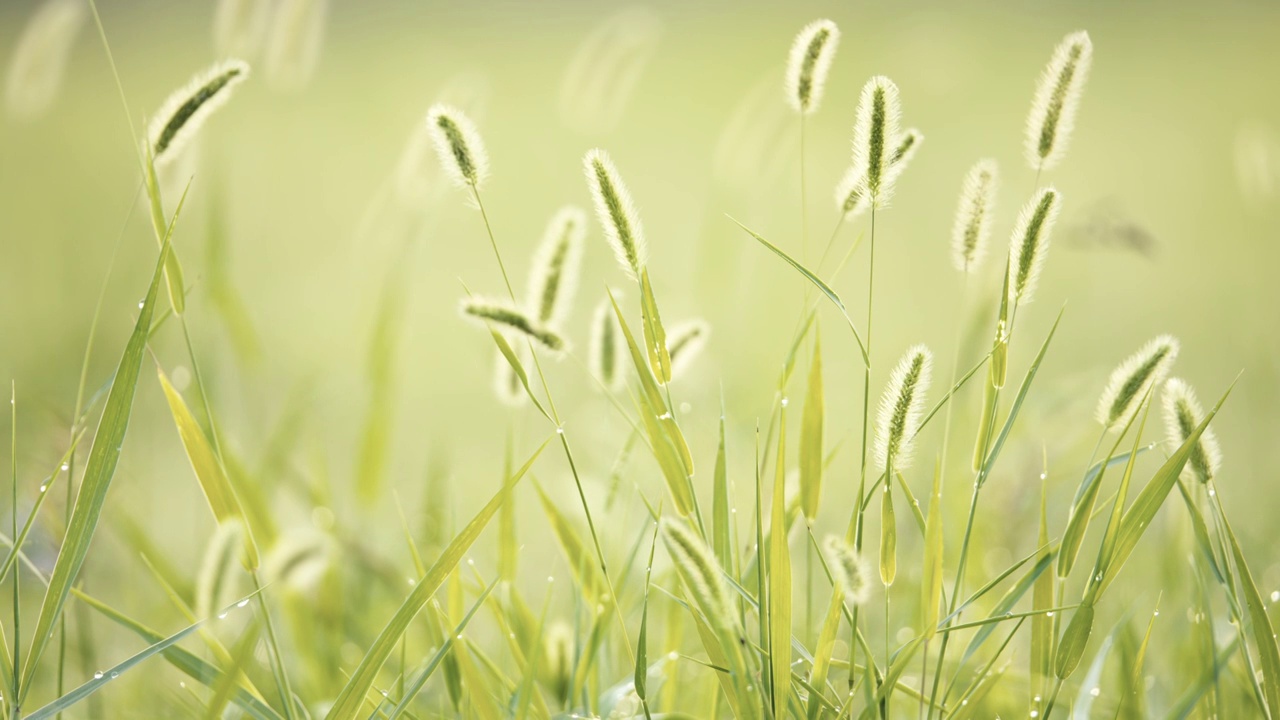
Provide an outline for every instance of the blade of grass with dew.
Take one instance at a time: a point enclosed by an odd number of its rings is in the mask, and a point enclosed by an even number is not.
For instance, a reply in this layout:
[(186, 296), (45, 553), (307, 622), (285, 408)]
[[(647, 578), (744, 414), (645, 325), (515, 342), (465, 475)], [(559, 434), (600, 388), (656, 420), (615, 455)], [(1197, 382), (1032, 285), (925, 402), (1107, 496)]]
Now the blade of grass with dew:
[(654, 523), (654, 529), (648, 561), (645, 574), (645, 583), (641, 608), (641, 624), (636, 649), (636, 658), (634, 674), (634, 686), (637, 697), (640, 699), (646, 720), (651, 720), (651, 715), (648, 694), (647, 678), (649, 670), (647, 661), (648, 617), (649, 594), (653, 565), (661, 520), (660, 516), (658, 521)]
[(768, 600), (769, 650), (771, 662), (773, 714), (777, 718), (785, 717), (791, 688), (790, 647), (792, 616), (792, 587), (791, 566), (786, 519), (786, 467), (785, 463), (786, 437), (786, 412), (781, 410), (771, 508), (771, 535), (770, 542)]
[(585, 599), (593, 604), (606, 601), (607, 587), (594, 560), (571, 523), (547, 495), (540, 485), (535, 482), (535, 488), (545, 514), (556, 538), (566, 562), (577, 584)]
[[(1055, 633), (1052, 616), (1048, 612), (1054, 606), (1056, 574), (1052, 572), (1045, 572), (1033, 583), (1032, 608), (1037, 613), (1031, 617), (1031, 635), (1029, 661), (1030, 695), (1031, 708), (1038, 713), (1042, 710), (1040, 702), (1047, 690), (1045, 685), (1052, 672), (1052, 656)], [(1039, 560), (1044, 560), (1050, 553), (1047, 519), (1048, 483), (1045, 479), (1041, 484), (1039, 516), (1039, 529), (1037, 543), (1043, 549)]]
[(924, 525), (923, 576), (921, 582), (921, 594), (922, 634), (926, 642), (935, 636), (939, 619), (941, 604), (943, 600), (943, 566), (944, 544), (941, 495), (941, 458), (935, 464), (934, 476), (929, 509)]
[(642, 308), (642, 328), (649, 360), (652, 371), (660, 383), (668, 383), (671, 379), (671, 362), (664, 329), (651, 285), (647, 268), (642, 268), (640, 281)]
[(17, 556), (30, 532), (41, 508), (61, 472), (63, 467), (67, 467), (71, 457), (77, 448), (80, 440), (86, 432), (83, 428), (73, 441), (47, 480), (43, 484), (23, 526), (16, 536), (15, 541), (0, 568), (0, 580), (6, 578), (16, 560)]
[(839, 630), (843, 601), (842, 592), (837, 588), (833, 588), (827, 614), (824, 620), (814, 652), (814, 657), (808, 682), (817, 693), (811, 696), (807, 712), (807, 720), (816, 720), (821, 707), (821, 690), (826, 684)]
[(1229, 396), (1234, 385), (1234, 380), (1215, 405), (1186, 440), (1157, 471), (1152, 478), (1135, 499), (1121, 519), (1113, 548), (1105, 566), (1106, 571), (1098, 593), (1102, 594), (1128, 558), (1174, 485), (1201, 436)]
[(748, 228), (730, 215), (729, 219), (771, 251), (790, 265), (809, 281), (837, 307), (846, 321), (859, 348), (864, 364), (869, 362), (867, 350), (863, 341), (843, 302), (835, 292), (824, 282), (801, 264), (757, 233)]
[(353, 720), (363, 705), (365, 695), (370, 689), (380, 669), (413, 619), (439, 587), (468, 550), (515, 486), (525, 475), (552, 439), (548, 438), (542, 443), (528, 460), (452, 541), (428, 572), (420, 579), (367, 651), (359, 665), (343, 688), (326, 716), (327, 720)]
[[(116, 468), (127, 429), (165, 259), (168, 255), (173, 227), (171, 223), (160, 253), (152, 279), (134, 328), (118, 365), (89, 456), (69, 525), (52, 572), (22, 674), (23, 695), (28, 691), (39, 661), (52, 635), (71, 588), (87, 556)], [(182, 206), (181, 201), (172, 221), (176, 222)]]
[[(1275, 632), (1265, 604), (1239, 545), (1237, 538), (1224, 513), (1220, 512), (1219, 516), (1231, 546), (1231, 552), (1240, 580), (1240, 587), (1249, 613), (1252, 630), (1260, 659), (1262, 682), (1266, 697), (1268, 716), (1274, 718), (1280, 711), (1280, 649), (1277, 645)], [(1212, 411), (1189, 440), (1196, 439), (1214, 413)]]
[(721, 409), (718, 425), (718, 441), (716, 459), (713, 474), (713, 501), (712, 546), (713, 552), (723, 568), (731, 575), (735, 575), (735, 555), (731, 529), (732, 516), (729, 497), (730, 491), (727, 467), (726, 432), (726, 421), (722, 396)]
[(537, 398), (530, 386), (528, 376), (522, 364), (506, 339), (502, 334), (490, 328), (490, 333), (499, 350), (517, 376), (535, 408), (548, 420), (554, 422)]
[[(989, 614), (988, 618), (999, 618), (1009, 613), (1016, 604), (1034, 585), (1037, 579), (1052, 565), (1053, 553), (1041, 556), (1033, 567), (1028, 570), (1019, 580), (997, 603)], [(998, 625), (989, 623), (983, 625), (971, 640), (961, 657), (958, 667), (962, 667), (969, 660), (995, 629)]]
[(172, 385), (162, 369), (157, 367), (158, 378), (177, 427), (184, 449), (209, 506), (219, 523), (231, 520), (239, 522), (244, 528), (244, 543), (246, 567), (251, 571), (259, 566), (259, 553), (250, 525), (239, 500), (220, 464), (210, 443), (180, 394)]
[[(153, 644), (106, 671), (96, 672), (94, 678), (49, 704), (27, 716), (27, 720), (43, 720), (65, 711), (104, 687), (144, 661), (166, 650), (194, 632), (202, 625), (208, 622), (210, 618), (206, 618), (179, 631)], [(226, 616), (228, 612), (245, 605), (258, 592), (254, 593), (227, 607), (216, 617), (221, 618)]]
[(824, 428), (825, 414), (820, 326), (816, 332), (800, 432), (799, 463), (799, 474), (801, 506), (806, 519), (811, 523), (817, 515), (822, 485)]
[(259, 637), (258, 625), (252, 622), (245, 631), (232, 652), (231, 659), (223, 675), (212, 688), (213, 694), (205, 711), (204, 720), (220, 720), (238, 688), (239, 678), (244, 677), (242, 669), (247, 666), (253, 657)]
[[(1092, 517), (1106, 468), (1110, 466), (1121, 443), (1137, 418), (1137, 412), (1130, 416), (1123, 429), (1117, 436), (1105, 459), (1097, 465), (1098, 472), (1092, 478), (1086, 477), (1069, 512), (1067, 527), (1064, 531), (1058, 560), (1057, 575), (1061, 578), (1067, 578), (1073, 568)], [(1127, 458), (1126, 467), (1132, 467), (1135, 457), (1134, 452), (1124, 453)]]
[(498, 581), (495, 581), (485, 588), (466, 614), (431, 657), (427, 664), (406, 687), (405, 693), (399, 702), (387, 716), (387, 720), (394, 720), (407, 712), (407, 708), (420, 692), (444, 658), (451, 651), (456, 640), (464, 631), (479, 608), (483, 605)]

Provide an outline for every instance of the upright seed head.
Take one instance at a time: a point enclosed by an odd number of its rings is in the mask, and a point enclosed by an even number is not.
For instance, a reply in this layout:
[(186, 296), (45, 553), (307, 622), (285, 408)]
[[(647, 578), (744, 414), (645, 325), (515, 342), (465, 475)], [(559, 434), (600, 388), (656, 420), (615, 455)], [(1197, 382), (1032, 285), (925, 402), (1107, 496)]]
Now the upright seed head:
[(631, 195), (607, 153), (600, 149), (593, 149), (587, 153), (584, 159), (584, 170), (588, 187), (592, 196), (598, 218), (619, 262), (631, 277), (638, 279), (647, 258), (647, 247), (640, 219)]
[(1092, 45), (1087, 32), (1079, 31), (1066, 36), (1058, 46), (1040, 78), (1028, 119), (1025, 146), (1026, 159), (1034, 170), (1048, 170), (1056, 166), (1065, 154), (1079, 103), (1092, 61)]
[(662, 535), (665, 546), (692, 599), (713, 627), (724, 633), (738, 633), (737, 612), (724, 580), (722, 571), (713, 554), (700, 537), (680, 521), (668, 519), (662, 522)]
[(828, 566), (831, 572), (834, 585), (843, 592), (847, 602), (855, 606), (864, 604), (869, 598), (871, 588), (870, 571), (867, 563), (848, 542), (838, 536), (829, 534), (824, 543)]
[(474, 123), (460, 109), (438, 102), (429, 109), (427, 117), (428, 128), (442, 166), (458, 186), (477, 188), (488, 177), (489, 161), (483, 141)]
[(278, 0), (269, 24), (264, 60), (265, 74), (270, 85), (279, 90), (288, 92), (301, 90), (309, 83), (317, 68), (323, 43), (327, 20), (329, 0)]
[(832, 20), (823, 19), (812, 22), (801, 30), (794, 40), (790, 53), (785, 78), (787, 100), (794, 110), (805, 116), (817, 110), (821, 102), (826, 80), (838, 46), (840, 35), (838, 28)]
[(671, 372), (673, 379), (683, 374), (702, 351), (710, 334), (710, 325), (701, 319), (692, 319), (674, 325), (666, 332), (668, 353), (671, 361)]
[(1052, 229), (1060, 210), (1060, 194), (1054, 188), (1044, 188), (1022, 210), (1017, 218), (1011, 238), (1010, 257), (1013, 264), (1010, 285), (1010, 299), (1016, 304), (1025, 304), (1031, 301), (1047, 256)]
[(853, 144), (853, 165), (864, 173), (866, 192), (873, 206), (880, 206), (886, 203), (891, 195), (893, 183), (899, 171), (891, 161), (901, 139), (899, 132), (900, 105), (898, 87), (885, 76), (877, 76), (870, 79), (863, 88), (856, 114)]
[(11, 57), (6, 80), (6, 103), (9, 114), (21, 120), (34, 120), (45, 113), (58, 95), (73, 46), (88, 16), (88, 5), (80, 0), (48, 0), (40, 5), (29, 19), (18, 40)]
[[(835, 191), (835, 200), (838, 211), (848, 220), (866, 211), (871, 206), (866, 191), (865, 170), (855, 163), (848, 168), (837, 185)], [(896, 173), (900, 173), (907, 167), (924, 140), (924, 136), (919, 130), (912, 128), (903, 133), (890, 159)]]
[(156, 166), (161, 167), (178, 157), (210, 116), (230, 98), (235, 87), (246, 79), (250, 70), (247, 63), (233, 59), (218, 63), (193, 78), (187, 85), (170, 95), (159, 108), (149, 126), (147, 137), (148, 148)]
[[(625, 381), (625, 355), (621, 330), (610, 299), (607, 295), (597, 306), (594, 312), (591, 327), (589, 358), (591, 372), (609, 391), (614, 392), (621, 390)], [(620, 296), (615, 291), (614, 298), (620, 301)]]
[(890, 163), (899, 174), (907, 167), (925, 139), (923, 133), (915, 128), (909, 128), (901, 134), (890, 158)]
[[(1167, 437), (1171, 451), (1181, 446), (1204, 420), (1205, 415), (1193, 389), (1182, 379), (1171, 378), (1164, 385), (1163, 400)], [(1221, 466), (1221, 450), (1212, 427), (1207, 427), (1191, 450), (1189, 458), (1181, 473), (1182, 480), (1189, 482), (1194, 478), (1205, 484), (1215, 479)]]
[(932, 354), (925, 345), (917, 345), (910, 348), (893, 370), (880, 402), (878, 411), (874, 450), (877, 465), (883, 470), (891, 467), (897, 471), (909, 467), (914, 436), (919, 428), (924, 408), (925, 398), (931, 379)]
[(571, 307), (576, 290), (583, 252), (587, 222), (585, 213), (577, 206), (565, 206), (556, 212), (549, 223), (531, 265), (526, 306), (535, 312), (535, 319), (549, 327), (561, 327)]
[(990, 159), (979, 160), (968, 172), (963, 183), (953, 229), (952, 246), (952, 259), (957, 270), (967, 273), (975, 269), (985, 256), (987, 241), (990, 234), (998, 182), (998, 170), (996, 162)]
[(565, 351), (568, 345), (562, 336), (538, 322), (525, 311), (506, 302), (474, 297), (463, 298), (459, 308), (464, 317), (488, 324), (496, 325), (501, 330), (518, 334), (534, 341), (548, 350), (557, 353)]
[(1161, 335), (1150, 341), (1114, 369), (1100, 398), (1096, 413), (1097, 420), (1109, 431), (1125, 427), (1138, 410), (1142, 400), (1150, 389), (1164, 380), (1176, 358), (1179, 350), (1179, 343), (1173, 336)]
[(214, 16), (213, 26), (214, 50), (220, 56), (256, 56), (260, 48), (267, 25), (271, 4), (268, 0), (219, 0)]

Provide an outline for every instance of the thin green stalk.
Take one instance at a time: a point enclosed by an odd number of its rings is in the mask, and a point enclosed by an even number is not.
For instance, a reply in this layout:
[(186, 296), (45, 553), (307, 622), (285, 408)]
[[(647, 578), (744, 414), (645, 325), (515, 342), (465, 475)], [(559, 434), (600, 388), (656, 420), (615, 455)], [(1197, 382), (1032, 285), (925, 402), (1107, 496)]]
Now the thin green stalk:
[[(18, 720), (21, 716), (21, 674), (17, 668), (21, 667), (20, 645), (21, 631), (20, 616), (20, 568), (16, 562), (13, 567), (13, 669), (11, 695), (13, 702), (11, 718)], [(18, 534), (17, 517), (18, 494), (17, 487), (17, 423), (16, 400), (16, 381), (11, 382), (11, 537), (16, 538)]]
[(288, 676), (283, 664), (283, 658), (270, 612), (264, 597), (258, 571), (254, 570), (251, 575), (255, 591), (255, 597), (267, 631), (269, 645), (273, 671), (277, 685), (277, 689), (281, 696), (285, 715), (288, 720), (295, 720), (294, 699)]
[[(617, 600), (613, 582), (608, 569), (594, 521), (570, 445), (538, 356), (536, 349), (530, 341), (529, 348), (548, 406), (558, 436), (576, 486), (578, 496), (586, 517), (596, 556), (611, 597), (613, 606), (620, 626), (629, 661), (634, 663), (634, 657), (622, 612)], [(472, 194), (479, 208), (488, 237), (510, 298), (515, 301), (515, 295), (502, 259), (491, 224), (477, 188), (472, 185)]]
[[(867, 337), (866, 341), (867, 361), (864, 365), (864, 377), (861, 440), (860, 474), (857, 505), (851, 518), (848, 534), (852, 535), (856, 553), (861, 554), (864, 521), (866, 489), (870, 378), (871, 368), (873, 306), (874, 290), (875, 226), (876, 210), (874, 204), (871, 209), (870, 228), (868, 278)], [(852, 632), (856, 635), (858, 631), (859, 608), (855, 605), (852, 615)], [(851, 687), (855, 679), (854, 659), (851, 645), (849, 679)], [(868, 652), (868, 664), (872, 661)]]

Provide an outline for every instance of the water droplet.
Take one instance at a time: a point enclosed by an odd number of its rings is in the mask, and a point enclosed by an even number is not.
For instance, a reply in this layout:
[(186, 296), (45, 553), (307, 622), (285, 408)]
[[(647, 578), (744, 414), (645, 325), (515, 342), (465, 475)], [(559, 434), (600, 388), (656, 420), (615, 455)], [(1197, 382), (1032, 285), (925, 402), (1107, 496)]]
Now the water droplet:
[(242, 608), (248, 605), (249, 601), (248, 599), (245, 599), (236, 604), (238, 608)]
[(1040, 715), (1038, 710), (1031, 710), (1030, 713), (1030, 717), (1032, 718), (1036, 718)]
[(1159, 611), (1158, 609), (1154, 611), (1154, 616), (1159, 616)]
[(119, 673), (113, 670), (110, 674), (110, 679), (114, 679), (118, 677)]
[(144, 301), (139, 301), (138, 304), (138, 308), (141, 309), (144, 307)]
[(1043, 472), (1039, 475), (1041, 480), (1046, 480), (1047, 478), (1047, 473)]
[[(1053, 617), (1054, 616), (1054, 612), (1053, 611), (1049, 611), (1045, 614), (1049, 617)], [(1037, 699), (1038, 701), (1038, 696)]]
[(547, 578), (547, 582), (549, 583), (553, 583), (554, 581), (554, 577), (549, 575)]
[(789, 398), (783, 397), (781, 400), (781, 406), (785, 408), (786, 407), (788, 406), (789, 402)]
[(1090, 695), (1094, 697), (1098, 697), (1100, 694), (1100, 688), (1096, 687), (1095, 687), (1090, 690)]
[(228, 613), (227, 612), (223, 612), (218, 615), (218, 619), (224, 619), (227, 617)]
[(39, 492), (41, 493), (45, 493), (48, 489), (48, 485), (46, 484), (42, 484), (39, 488)]
[(691, 404), (687, 402), (682, 402), (680, 405), (680, 411), (686, 414), (691, 412), (692, 408)]
[(1213, 498), (1216, 494), (1216, 490), (1212, 488), (1211, 487), (1208, 491), (1208, 495)]
[(557, 427), (555, 432), (559, 435), (563, 435), (565, 430), (561, 427)]
[(69, 470), (69, 464), (65, 463), (64, 462), (61, 466), (61, 470), (65, 472)]
[(1273, 591), (1270, 596), (1270, 598), (1273, 603), (1280, 602), (1280, 591)]
[(104, 675), (103, 671), (99, 671), (94, 673), (94, 679), (102, 679)]

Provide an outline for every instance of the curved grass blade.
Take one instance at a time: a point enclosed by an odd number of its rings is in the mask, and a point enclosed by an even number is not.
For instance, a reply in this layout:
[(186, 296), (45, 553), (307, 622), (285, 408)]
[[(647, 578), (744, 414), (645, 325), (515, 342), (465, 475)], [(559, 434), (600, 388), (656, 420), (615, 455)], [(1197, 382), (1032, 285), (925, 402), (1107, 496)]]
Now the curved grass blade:
[(445, 549), (435, 563), (417, 583), (366, 653), (364, 657), (343, 688), (326, 716), (327, 720), (353, 720), (361, 710), (366, 693), (370, 690), (379, 671), (414, 618), (459, 562), (518, 482), (522, 479), (552, 439), (548, 437), (528, 460), (496, 495), (490, 500)]
[(170, 245), (173, 229), (182, 206), (180, 202), (161, 249), (150, 285), (133, 330), (118, 365), (89, 456), (65, 537), (53, 569), (22, 674), (23, 696), (28, 692), (39, 661), (54, 631), (72, 586), (87, 556), (115, 471), (128, 427), (133, 401), (164, 266), (171, 249)]
[[(1259, 651), (1263, 687), (1266, 697), (1268, 717), (1275, 718), (1280, 711), (1280, 649), (1277, 645), (1276, 635), (1265, 604), (1249, 569), (1235, 534), (1226, 518), (1225, 513), (1220, 513), (1224, 529), (1230, 542), (1233, 559), (1241, 581), (1240, 585), (1248, 610), (1253, 633)], [(1204, 428), (1204, 423), (1190, 439), (1194, 439)]]
[(869, 363), (869, 357), (864, 343), (842, 300), (829, 286), (804, 266), (760, 235), (753, 231), (731, 216), (727, 217), (779, 257), (789, 264), (823, 293), (840, 311), (853, 334), (860, 351), (864, 364)]
[(780, 419), (776, 461), (776, 468), (771, 507), (771, 529), (769, 563), (769, 597), (768, 602), (769, 648), (771, 661), (773, 713), (775, 718), (786, 717), (787, 705), (791, 690), (790, 649), (792, 618), (792, 578), (786, 519), (785, 480), (786, 413), (783, 409)]

